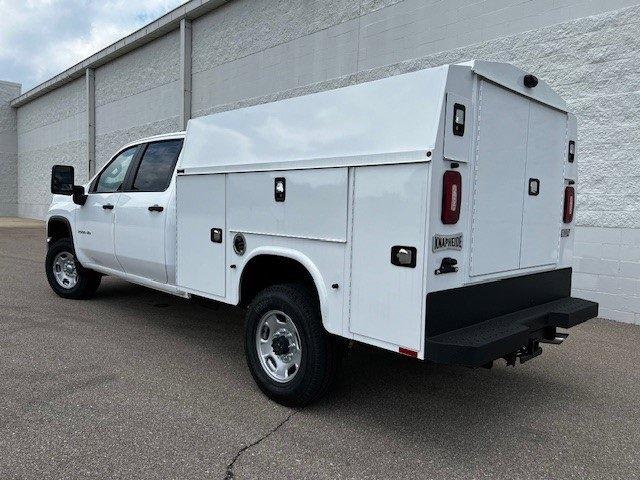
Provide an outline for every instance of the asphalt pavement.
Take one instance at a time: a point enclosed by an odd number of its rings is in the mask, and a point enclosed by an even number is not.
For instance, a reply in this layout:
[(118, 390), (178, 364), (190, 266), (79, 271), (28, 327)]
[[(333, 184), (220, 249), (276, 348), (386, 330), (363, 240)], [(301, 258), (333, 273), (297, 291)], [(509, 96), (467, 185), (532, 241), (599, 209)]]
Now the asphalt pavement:
[(513, 368), (501, 364), (490, 370), (446, 367), (421, 362), (376, 349), (357, 346), (346, 357), (334, 388), (323, 401), (298, 411), (271, 402), (259, 392), (246, 368), (242, 345), (243, 311), (230, 307), (213, 308), (106, 277), (94, 300), (74, 301), (59, 299), (48, 287), (43, 270), (44, 234), (41, 226), (22, 228), (19, 223), (0, 229), (0, 479), (91, 478), (279, 479), (352, 478), (470, 479), (475, 478), (533, 479), (640, 478), (640, 327), (598, 319), (575, 328), (562, 346), (545, 346), (543, 356)]

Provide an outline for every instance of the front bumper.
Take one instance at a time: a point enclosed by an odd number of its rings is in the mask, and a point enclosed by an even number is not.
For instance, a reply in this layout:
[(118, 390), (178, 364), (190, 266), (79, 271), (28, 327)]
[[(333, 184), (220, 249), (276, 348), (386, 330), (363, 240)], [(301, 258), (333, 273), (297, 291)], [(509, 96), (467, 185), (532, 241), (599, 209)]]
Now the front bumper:
[(571, 269), (564, 269), (518, 277), (445, 291), (430, 293), (427, 298), (427, 308), (425, 350), (425, 359), (440, 363), (473, 366), (490, 365), (493, 360), (504, 358), (513, 364), (518, 356), (522, 362), (541, 354), (539, 343), (554, 343), (557, 338), (556, 328), (569, 328), (597, 316), (598, 304), (590, 301), (571, 297)]

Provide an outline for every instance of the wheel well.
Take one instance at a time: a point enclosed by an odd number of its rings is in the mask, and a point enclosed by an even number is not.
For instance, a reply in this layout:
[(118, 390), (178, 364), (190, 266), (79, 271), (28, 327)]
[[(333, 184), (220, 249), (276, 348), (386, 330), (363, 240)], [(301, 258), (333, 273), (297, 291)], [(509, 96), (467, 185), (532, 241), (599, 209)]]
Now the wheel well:
[(52, 217), (49, 221), (47, 225), (47, 236), (53, 240), (57, 240), (63, 238), (72, 238), (72, 234), (70, 225), (68, 220), (64, 218), (60, 217)]
[(308, 288), (318, 302), (318, 293), (313, 278), (305, 266), (296, 260), (290, 258), (274, 255), (258, 255), (250, 260), (244, 268), (241, 276), (240, 285), (240, 306), (247, 306), (253, 299), (257, 293), (270, 286), (278, 284), (291, 283), (300, 284)]

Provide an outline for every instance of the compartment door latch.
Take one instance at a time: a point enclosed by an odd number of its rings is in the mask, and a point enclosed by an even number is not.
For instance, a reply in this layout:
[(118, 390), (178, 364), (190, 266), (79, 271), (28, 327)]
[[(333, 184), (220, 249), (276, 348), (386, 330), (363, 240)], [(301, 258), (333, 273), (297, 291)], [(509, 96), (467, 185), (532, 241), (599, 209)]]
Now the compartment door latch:
[(210, 234), (211, 242), (216, 243), (222, 243), (223, 237), (223, 233), (221, 228), (212, 228), (210, 232)]
[(402, 267), (415, 268), (416, 266), (417, 249), (415, 247), (403, 246), (393, 246), (391, 249), (391, 264)]
[(276, 202), (284, 202), (286, 198), (286, 179), (283, 177), (277, 177), (274, 181), (274, 196)]

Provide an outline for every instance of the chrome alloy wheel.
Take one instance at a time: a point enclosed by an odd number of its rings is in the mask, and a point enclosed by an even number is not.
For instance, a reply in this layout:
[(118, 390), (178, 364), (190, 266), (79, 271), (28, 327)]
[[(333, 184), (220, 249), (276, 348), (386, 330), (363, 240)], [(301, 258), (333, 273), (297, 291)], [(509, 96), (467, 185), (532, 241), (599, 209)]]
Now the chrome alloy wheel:
[(272, 310), (263, 315), (257, 326), (255, 340), (255, 345), (261, 366), (270, 378), (280, 383), (286, 383), (292, 380), (299, 371), (302, 355), (300, 338), (297, 328), (289, 316), (278, 310)]
[(66, 289), (71, 289), (75, 287), (78, 281), (78, 274), (75, 261), (73, 254), (62, 251), (54, 258), (52, 266), (55, 279), (60, 286)]

